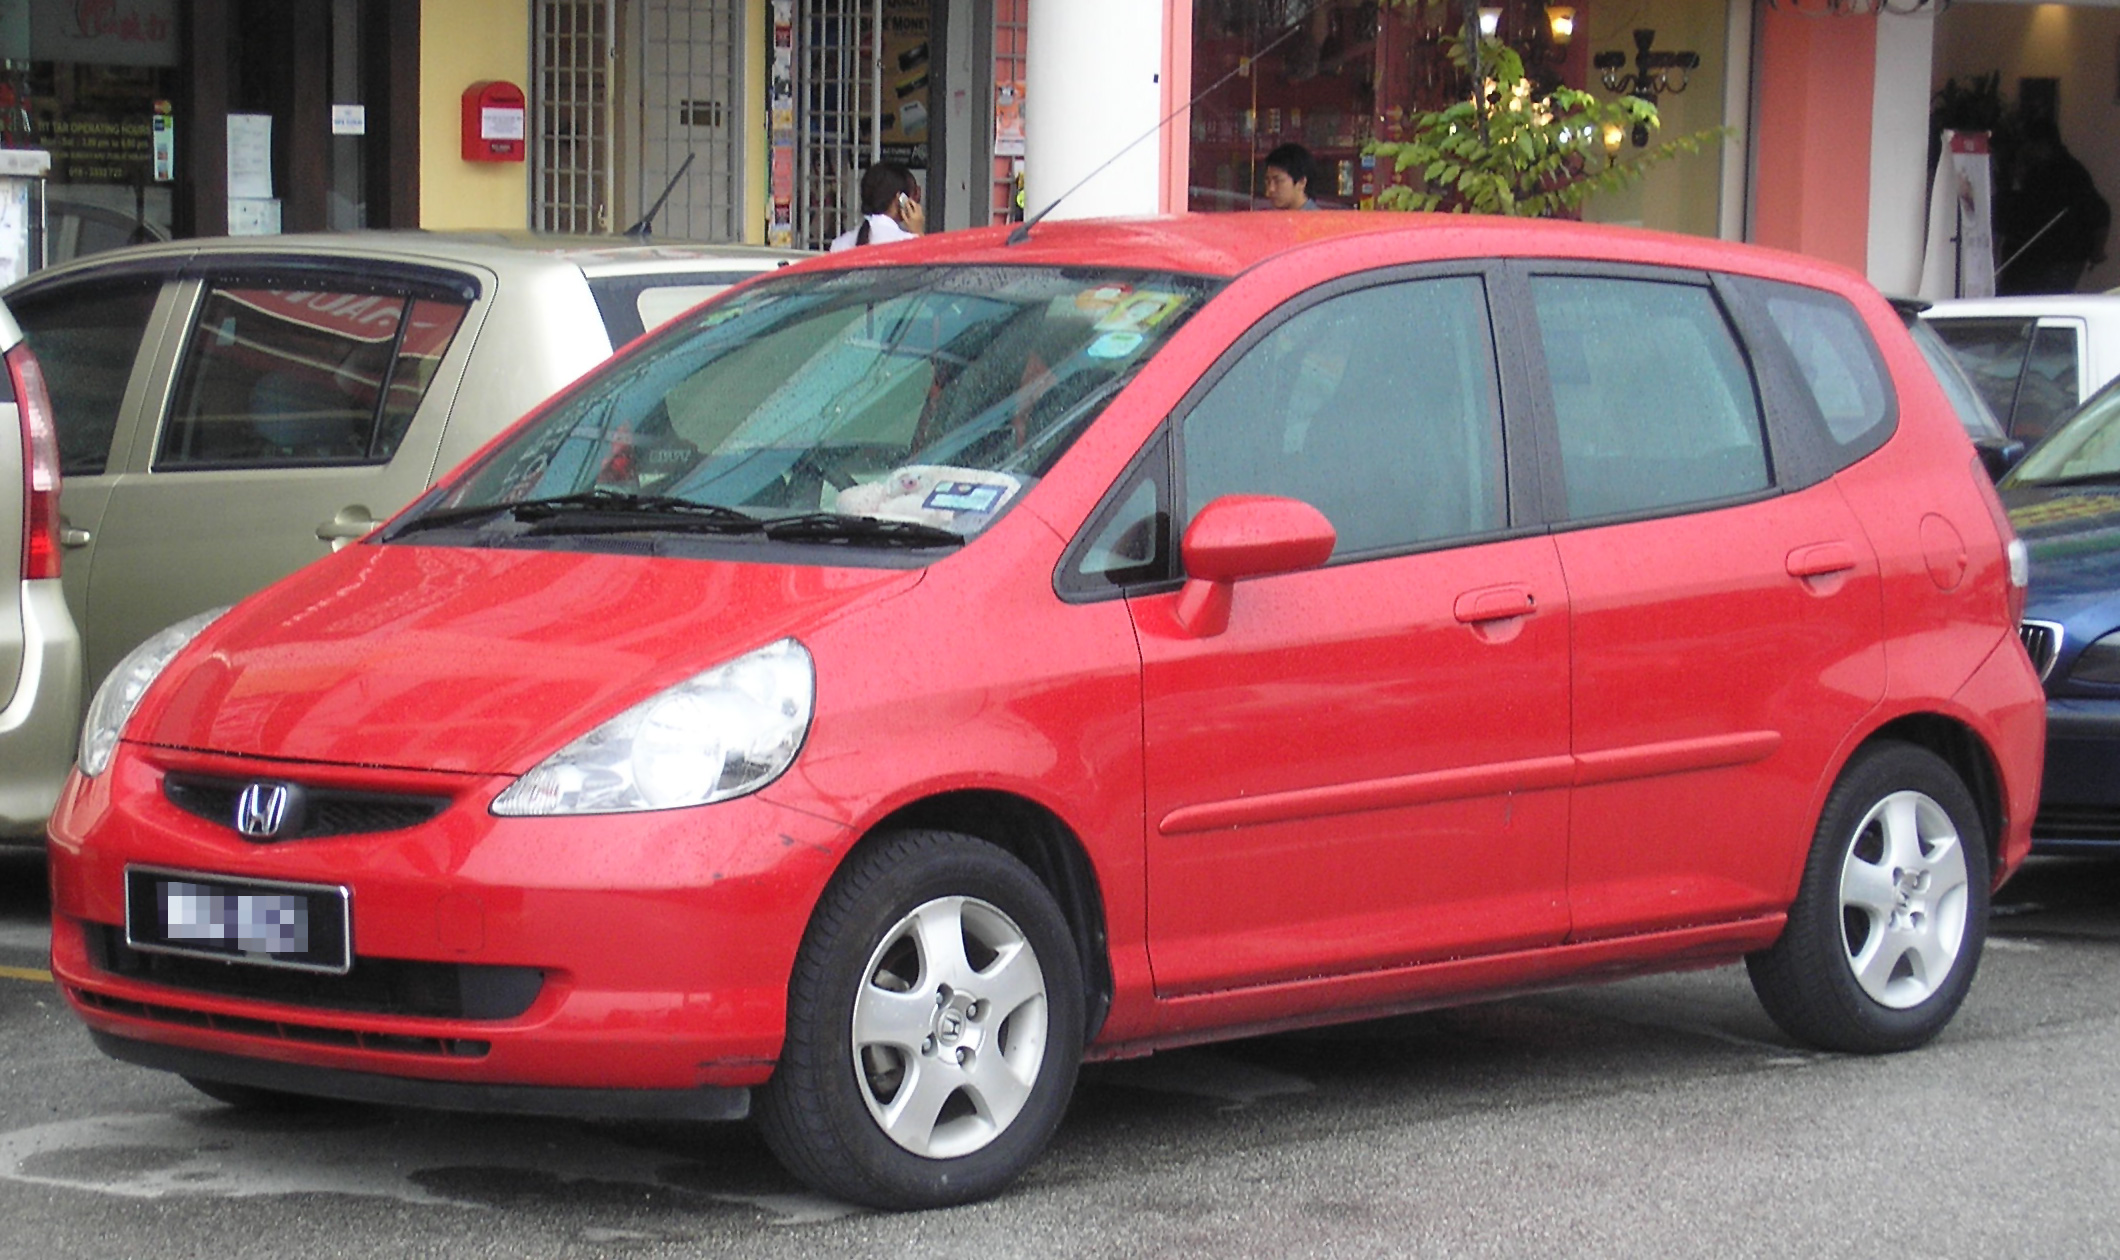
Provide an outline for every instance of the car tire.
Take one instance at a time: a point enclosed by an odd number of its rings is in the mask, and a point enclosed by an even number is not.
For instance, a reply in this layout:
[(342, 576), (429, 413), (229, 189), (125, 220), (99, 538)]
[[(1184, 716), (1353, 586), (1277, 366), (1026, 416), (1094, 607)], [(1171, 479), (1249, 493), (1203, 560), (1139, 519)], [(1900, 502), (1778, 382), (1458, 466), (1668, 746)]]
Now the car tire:
[(955, 833), (913, 830), (882, 838), (856, 855), (827, 888), (812, 918), (791, 979), (785, 1041), (772, 1079), (758, 1092), (756, 1112), (765, 1140), (790, 1172), (820, 1191), (852, 1202), (888, 1209), (919, 1209), (967, 1202), (994, 1194), (1018, 1177), (1042, 1152), (1063, 1115), (1077, 1075), (1085, 1028), (1082, 972), (1072, 934), (1050, 890), (1022, 862), (983, 840)]
[(1860, 751), (1841, 774), (1821, 814), (1800, 887), (1780, 940), (1746, 960), (1755, 990), (1770, 1016), (1791, 1036), (1828, 1050), (1863, 1054), (1907, 1050), (1928, 1042), (1949, 1023), (1970, 987), (1984, 944), (1990, 893), (1987, 839), (1979, 811), (1960, 776), (1936, 754), (1914, 745), (1885, 741)]

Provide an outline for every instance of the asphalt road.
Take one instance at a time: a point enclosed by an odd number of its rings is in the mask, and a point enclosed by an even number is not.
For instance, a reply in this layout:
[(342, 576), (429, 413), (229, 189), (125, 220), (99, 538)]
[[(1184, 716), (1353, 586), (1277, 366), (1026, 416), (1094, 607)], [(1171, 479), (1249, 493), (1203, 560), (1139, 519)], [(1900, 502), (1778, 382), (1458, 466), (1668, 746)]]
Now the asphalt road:
[(1183, 1052), (1089, 1069), (1054, 1149), (1013, 1192), (989, 1204), (902, 1217), (859, 1212), (809, 1194), (779, 1171), (748, 1127), (608, 1125), (347, 1108), (288, 1118), (254, 1118), (217, 1107), (174, 1078), (102, 1060), (42, 975), (43, 862), (36, 855), (0, 851), (0, 1258), (429, 1256), (1055, 1257), (1741, 1256), (2109, 1256), (2120, 1250), (2120, 1036), (2120, 863), (2037, 862), (2000, 898), (1994, 937), (1971, 999), (1947, 1034), (1922, 1052), (1870, 1060), (1796, 1049), (1760, 1013), (1740, 968), (1719, 969)]

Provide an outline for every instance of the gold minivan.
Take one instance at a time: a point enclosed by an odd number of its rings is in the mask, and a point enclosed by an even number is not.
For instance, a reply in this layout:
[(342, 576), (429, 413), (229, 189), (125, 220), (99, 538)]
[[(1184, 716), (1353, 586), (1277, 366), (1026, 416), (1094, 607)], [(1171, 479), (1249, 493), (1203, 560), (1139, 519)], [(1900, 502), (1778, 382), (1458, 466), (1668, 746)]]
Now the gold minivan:
[(95, 255), (30, 277), (4, 293), (49, 382), (64, 482), (59, 525), (65, 598), (86, 642), (86, 678), (97, 681), (130, 648), (170, 623), (240, 598), (367, 533), (519, 416), (641, 333), (744, 278), (804, 256), (761, 248), (506, 235), (375, 232), (176, 241)]

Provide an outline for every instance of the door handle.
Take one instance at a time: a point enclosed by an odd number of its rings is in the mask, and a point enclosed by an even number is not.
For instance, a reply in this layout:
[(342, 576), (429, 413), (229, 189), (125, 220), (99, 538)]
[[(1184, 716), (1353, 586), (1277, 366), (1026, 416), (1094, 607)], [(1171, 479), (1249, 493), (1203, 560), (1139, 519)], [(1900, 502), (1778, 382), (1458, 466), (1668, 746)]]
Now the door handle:
[(1826, 542), (1797, 548), (1788, 554), (1786, 564), (1788, 574), (1793, 577), (1806, 579), (1848, 572), (1857, 567), (1857, 556), (1852, 546), (1843, 542)]
[(59, 542), (63, 548), (78, 548), (88, 546), (93, 540), (92, 531), (70, 526), (62, 526), (59, 535)]
[(329, 543), (335, 551), (373, 531), (379, 524), (364, 506), (355, 505), (341, 509), (333, 518), (320, 524), (314, 532), (320, 541)]
[(1535, 611), (1535, 598), (1528, 588), (1512, 585), (1478, 589), (1459, 595), (1454, 604), (1454, 615), (1461, 624), (1474, 625), (1530, 615)]

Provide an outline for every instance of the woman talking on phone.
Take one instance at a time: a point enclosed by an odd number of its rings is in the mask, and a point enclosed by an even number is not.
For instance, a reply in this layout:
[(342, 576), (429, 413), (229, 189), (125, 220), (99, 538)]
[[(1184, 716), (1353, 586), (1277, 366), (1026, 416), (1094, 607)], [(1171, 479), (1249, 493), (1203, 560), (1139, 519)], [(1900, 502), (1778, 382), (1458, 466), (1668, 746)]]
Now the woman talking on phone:
[(840, 235), (831, 242), (828, 250), (835, 252), (863, 245), (887, 243), (915, 238), (924, 231), (924, 211), (921, 204), (919, 185), (905, 164), (880, 160), (863, 172), (860, 186), (863, 220), (859, 226)]

